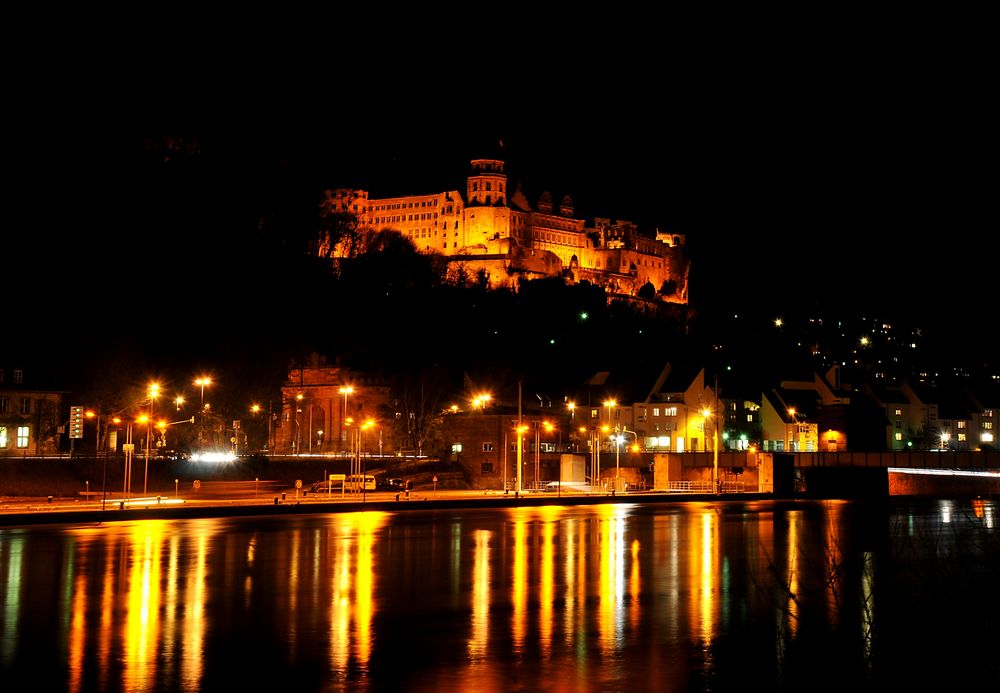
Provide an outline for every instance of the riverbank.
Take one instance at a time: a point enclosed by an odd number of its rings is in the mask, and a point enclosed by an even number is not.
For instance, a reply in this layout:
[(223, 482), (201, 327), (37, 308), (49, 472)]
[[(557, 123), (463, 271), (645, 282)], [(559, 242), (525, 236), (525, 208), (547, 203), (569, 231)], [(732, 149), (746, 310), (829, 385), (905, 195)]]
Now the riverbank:
[(267, 498), (202, 499), (167, 496), (132, 497), (127, 504), (121, 498), (80, 500), (65, 498), (0, 498), (0, 526), (21, 526), (45, 524), (93, 524), (151, 519), (178, 519), (263, 516), (271, 517), (352, 512), (397, 512), (462, 508), (499, 509), (553, 505), (575, 505), (655, 503), (696, 503), (730, 501), (747, 503), (777, 500), (770, 494), (748, 493), (715, 495), (709, 494), (642, 492), (622, 494), (588, 493), (551, 493), (505, 494), (501, 492), (463, 491), (412, 492), (408, 500), (405, 493), (376, 492), (369, 494), (328, 498), (298, 494), (293, 489)]

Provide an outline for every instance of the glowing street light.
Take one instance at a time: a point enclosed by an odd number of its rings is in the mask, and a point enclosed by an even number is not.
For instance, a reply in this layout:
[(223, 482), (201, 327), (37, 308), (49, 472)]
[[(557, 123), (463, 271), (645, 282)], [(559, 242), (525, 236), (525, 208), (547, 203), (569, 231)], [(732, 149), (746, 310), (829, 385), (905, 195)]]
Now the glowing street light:
[(791, 452), (792, 450), (792, 441), (791, 430), (790, 426), (793, 427), (797, 423), (796, 416), (796, 409), (793, 407), (789, 407), (787, 411), (788, 415), (792, 422), (790, 425), (786, 424), (787, 441), (788, 445), (788, 451)]
[(183, 395), (177, 395), (174, 400), (176, 411), (179, 411), (186, 400)]
[[(718, 493), (719, 489), (718, 464), (718, 424), (716, 423), (713, 428), (713, 471), (712, 486), (713, 492)], [(706, 424), (713, 413), (709, 407), (704, 407), (702, 411)]]
[(473, 407), (475, 409), (485, 410), (485, 407), (492, 398), (492, 395), (489, 393), (482, 393), (482, 394), (475, 396), (472, 401)]
[(354, 393), (354, 387), (350, 385), (346, 385), (339, 388), (338, 392), (344, 396), (344, 411), (340, 423), (340, 436), (341, 442), (347, 442), (347, 433), (345, 429), (345, 423), (348, 418), (348, 396)]
[(618, 405), (614, 399), (609, 399), (604, 402), (604, 406), (608, 407), (608, 422), (610, 426), (612, 420), (612, 416), (611, 412), (612, 408), (616, 407)]
[(145, 455), (145, 468), (143, 494), (146, 495), (147, 491), (148, 473), (151, 439), (151, 435), (153, 424), (153, 405), (154, 401), (159, 395), (160, 384), (154, 382), (149, 385), (149, 412), (145, 422), (147, 426), (146, 446)]
[(195, 379), (194, 384), (200, 388), (201, 397), (200, 404), (200, 418), (199, 443), (203, 445), (204, 431), (204, 424), (205, 408), (204, 395), (205, 387), (212, 384), (211, 378), (205, 376), (201, 376)]
[(575, 420), (575, 415), (576, 403), (573, 401), (569, 401), (567, 404), (567, 409), (569, 410), (571, 417), (571, 422)]

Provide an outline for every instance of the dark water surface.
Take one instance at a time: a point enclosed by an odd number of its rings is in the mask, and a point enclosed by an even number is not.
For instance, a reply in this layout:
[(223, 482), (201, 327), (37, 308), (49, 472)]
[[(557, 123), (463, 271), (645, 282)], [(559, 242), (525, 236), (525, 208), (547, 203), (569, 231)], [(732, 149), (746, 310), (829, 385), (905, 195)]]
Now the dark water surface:
[(0, 529), (0, 688), (4, 691), (564, 691), (883, 690), (953, 690), (970, 684), (1000, 691), (1000, 543), (996, 502), (904, 501), (880, 502), (797, 501), (559, 506), (520, 509), (366, 512), (274, 518), (175, 520)]

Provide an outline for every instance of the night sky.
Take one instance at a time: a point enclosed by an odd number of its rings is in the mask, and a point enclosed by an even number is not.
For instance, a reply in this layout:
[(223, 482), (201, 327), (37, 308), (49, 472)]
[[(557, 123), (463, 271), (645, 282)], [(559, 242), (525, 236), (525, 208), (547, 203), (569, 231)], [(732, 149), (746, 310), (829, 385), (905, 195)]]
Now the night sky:
[(984, 320), (995, 326), (997, 239), (994, 208), (986, 205), (987, 182), (974, 162), (989, 164), (982, 43), (950, 37), (948, 46), (901, 33), (886, 37), (884, 24), (831, 26), (828, 33), (748, 33), (674, 24), (648, 29), (640, 17), (593, 18), (595, 34), (553, 26), (521, 30), (506, 22), (473, 40), (411, 39), (399, 25), (372, 43), (335, 31), (295, 39), (279, 27), (220, 39), (188, 17), (167, 43), (160, 31), (119, 42), (77, 39), (59, 48), (62, 61), (43, 61), (15, 73), (8, 101), (4, 250), (8, 287), (5, 332), (18, 331), (22, 346), (68, 334), (108, 341), (120, 332), (149, 329), (176, 332), (193, 319), (192, 305), (219, 316), (249, 304), (248, 286), (270, 293), (265, 266), (241, 264), (241, 241), (259, 230), (263, 210), (308, 213), (322, 187), (358, 185), (377, 195), (463, 189), (468, 160), (503, 143), (509, 170), (533, 199), (543, 190), (573, 196), (579, 214), (627, 219), (686, 234), (693, 261), (691, 299), (708, 310), (801, 308), (923, 316), (964, 336), (980, 336)]

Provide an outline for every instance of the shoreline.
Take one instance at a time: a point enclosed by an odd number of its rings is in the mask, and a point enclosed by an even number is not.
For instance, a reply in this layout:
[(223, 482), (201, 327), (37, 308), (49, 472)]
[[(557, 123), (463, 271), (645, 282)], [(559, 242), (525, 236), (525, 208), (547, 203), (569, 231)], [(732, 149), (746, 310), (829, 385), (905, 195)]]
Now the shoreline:
[(214, 499), (206, 500), (178, 499), (163, 496), (130, 500), (131, 507), (122, 507), (121, 498), (106, 499), (102, 510), (102, 501), (46, 498), (0, 499), (0, 528), (50, 524), (89, 524), (154, 519), (185, 519), (231, 517), (273, 517), (367, 511), (395, 512), (448, 509), (504, 509), (553, 505), (592, 505), (612, 503), (645, 504), (733, 501), (749, 502), (792, 500), (776, 498), (773, 494), (757, 493), (712, 494), (645, 492), (622, 494), (580, 494), (530, 493), (521, 495), (467, 491), (440, 491), (436, 493), (416, 493), (409, 499), (395, 499), (396, 494), (374, 492), (367, 497), (330, 500), (307, 497), (264, 500), (260, 499)]

